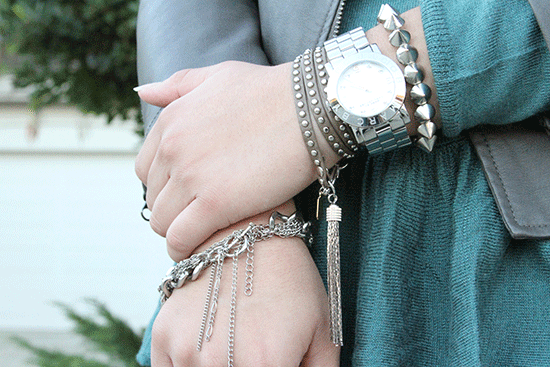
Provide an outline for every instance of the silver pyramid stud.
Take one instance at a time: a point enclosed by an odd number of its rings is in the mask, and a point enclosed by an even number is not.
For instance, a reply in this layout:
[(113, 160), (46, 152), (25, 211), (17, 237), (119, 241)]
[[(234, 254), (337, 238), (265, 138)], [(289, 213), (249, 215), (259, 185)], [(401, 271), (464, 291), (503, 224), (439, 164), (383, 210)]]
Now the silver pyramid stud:
[(434, 147), (437, 136), (433, 136), (433, 137), (429, 139), (424, 137), (419, 138), (416, 142), (415, 144), (421, 149), (428, 153), (432, 152), (432, 151)]
[(408, 44), (403, 44), (397, 49), (396, 54), (398, 60), (401, 64), (406, 65), (416, 62), (418, 55), (418, 53), (416, 49)]
[(388, 4), (383, 4), (381, 7), (377, 17), (377, 21), (382, 24), (384, 24), (390, 17), (397, 16), (399, 17), (399, 13), (392, 7)]
[(389, 41), (393, 46), (398, 47), (403, 44), (405, 43), (409, 43), (409, 42), (411, 38), (410, 33), (404, 30), (399, 29), (395, 29), (389, 36)]
[(435, 110), (433, 106), (429, 104), (425, 104), (420, 106), (419, 106), (414, 113), (414, 117), (415, 117), (417, 121), (422, 123), (427, 121), (432, 120), (435, 114)]
[(424, 77), (423, 73), (418, 67), (416, 63), (412, 63), (404, 67), (404, 77), (407, 83), (414, 85), (415, 85), (423, 81)]
[(384, 28), (389, 31), (393, 31), (399, 29), (403, 26), (405, 22), (403, 18), (402, 18), (398, 15), (391, 15), (383, 24)]
[(410, 95), (412, 100), (415, 104), (420, 105), (426, 104), (431, 97), (432, 93), (432, 92), (429, 86), (424, 83), (420, 83), (415, 85), (411, 88)]
[(431, 121), (426, 121), (426, 122), (420, 125), (417, 130), (417, 133), (421, 136), (425, 138), (430, 139), (435, 136), (436, 130), (437, 130), (437, 126)]

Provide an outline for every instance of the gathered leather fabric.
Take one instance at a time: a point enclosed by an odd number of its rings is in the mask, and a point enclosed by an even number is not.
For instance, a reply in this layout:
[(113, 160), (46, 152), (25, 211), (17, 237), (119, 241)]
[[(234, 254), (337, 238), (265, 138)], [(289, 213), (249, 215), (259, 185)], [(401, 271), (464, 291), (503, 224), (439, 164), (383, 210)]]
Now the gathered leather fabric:
[[(499, 127), (491, 126), (486, 126), (475, 129), (470, 132), (470, 137), (484, 168), (485, 174), (506, 227), (514, 239), (545, 239), (550, 238), (550, 195), (548, 195), (550, 187), (550, 138), (545, 130), (541, 129), (536, 123), (523, 122), (516, 124)], [(542, 33), (550, 49), (550, 3), (540, 0), (529, 0)]]
[(470, 135), (473, 144), (482, 163), (486, 177), (499, 209), (506, 227), (513, 238), (518, 239), (538, 238), (543, 239), (550, 238), (550, 138), (541, 126), (523, 123), (495, 127), (486, 126), (472, 131)]

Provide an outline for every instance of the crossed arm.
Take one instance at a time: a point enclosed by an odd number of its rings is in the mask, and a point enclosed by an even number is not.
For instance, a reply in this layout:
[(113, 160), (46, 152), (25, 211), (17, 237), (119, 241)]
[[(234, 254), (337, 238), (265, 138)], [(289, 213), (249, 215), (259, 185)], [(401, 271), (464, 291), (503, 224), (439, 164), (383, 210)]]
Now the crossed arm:
[[(147, 203), (152, 212), (150, 223), (155, 232), (166, 237), (170, 256), (177, 261), (187, 257), (201, 243), (215, 231), (229, 226), (243, 219), (271, 209), (291, 199), (316, 179), (315, 169), (301, 137), (291, 92), (290, 63), (270, 67), (238, 62), (226, 62), (209, 67), (179, 71), (163, 82), (150, 84), (141, 87), (138, 94), (145, 102), (165, 108), (149, 134), (136, 160), (136, 174), (147, 187)], [(425, 81), (435, 93), (430, 102), (437, 108), (437, 100), (423, 33), (419, 8), (402, 14), (412, 35), (412, 43), (420, 52), (419, 62), (426, 74)], [(395, 60), (395, 49), (387, 42), (387, 31), (379, 26), (367, 31), (368, 39), (378, 44), (382, 52)], [(331, 167), (339, 159), (321, 138), (322, 152)], [(410, 114), (414, 113), (414, 105), (408, 101), (406, 106)], [(411, 133), (417, 128), (411, 125)]]
[[(248, 222), (266, 223), (273, 209), (289, 214), (295, 210), (291, 198), (316, 180), (316, 173), (303, 142), (292, 100), (291, 85), (291, 65), (263, 66), (239, 62), (226, 62), (209, 67), (179, 71), (163, 82), (142, 86), (138, 94), (146, 102), (164, 109), (148, 136), (136, 160), (136, 174), (147, 187), (147, 203), (152, 212), (150, 222), (155, 232), (166, 237), (169, 255), (177, 262), (203, 249), (235, 229), (245, 227)], [(338, 366), (339, 349), (330, 342), (328, 327), (328, 309), (325, 290), (303, 240), (273, 238), (256, 246), (256, 287), (253, 297), (240, 297), (237, 312), (235, 343), (235, 361), (237, 365), (318, 366)], [(222, 364), (227, 356), (227, 334), (229, 275), (223, 279), (218, 315), (219, 328), (200, 353), (195, 350), (208, 279), (204, 276), (174, 292), (161, 310), (153, 328), (152, 355), (153, 366), (192, 366)], [(429, 67), (419, 10), (414, 9), (404, 14), (415, 47), (419, 49), (427, 83), (435, 90)], [(395, 50), (387, 41), (387, 33), (381, 26), (367, 31), (369, 40), (378, 44), (383, 53), (395, 59)], [(330, 167), (339, 159), (326, 144), (322, 149)], [(408, 105), (411, 115), (414, 110), (413, 105)]]

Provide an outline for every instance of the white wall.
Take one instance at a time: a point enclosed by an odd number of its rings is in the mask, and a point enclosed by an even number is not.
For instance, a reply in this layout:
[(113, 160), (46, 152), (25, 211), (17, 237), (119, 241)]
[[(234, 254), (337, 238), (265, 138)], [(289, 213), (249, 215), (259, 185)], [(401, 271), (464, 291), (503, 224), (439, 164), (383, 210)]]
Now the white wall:
[(166, 254), (164, 239), (157, 236), (140, 216), (142, 201), (141, 184), (134, 174), (133, 161), (139, 140), (133, 133), (131, 124), (118, 124), (108, 127), (101, 121), (90, 119), (66, 108), (48, 110), (42, 114), (38, 139), (29, 142), (25, 132), (34, 117), (22, 107), (0, 107), (0, 287), (2, 299), (0, 303), (0, 329), (65, 329), (70, 325), (56, 308), (51, 306), (51, 301), (61, 301), (85, 310), (83, 298), (92, 297), (104, 302), (116, 314), (129, 321), (135, 329), (145, 327), (158, 299), (156, 288), (171, 262)]

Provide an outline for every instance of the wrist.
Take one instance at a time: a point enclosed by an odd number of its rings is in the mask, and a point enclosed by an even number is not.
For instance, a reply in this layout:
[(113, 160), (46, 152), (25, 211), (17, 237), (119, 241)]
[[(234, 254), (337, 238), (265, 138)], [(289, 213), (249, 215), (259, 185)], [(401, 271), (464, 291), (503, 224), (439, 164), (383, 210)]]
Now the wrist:
[(268, 223), (273, 212), (278, 212), (284, 215), (290, 215), (296, 211), (296, 208), (293, 200), (290, 200), (285, 203), (273, 209), (242, 220), (216, 232), (199, 246), (192, 252), (194, 254), (202, 252), (209, 248), (214, 243), (218, 242), (232, 233), (236, 230), (244, 229), (251, 223), (260, 224), (264, 224)]
[[(290, 122), (295, 127), (294, 131), (296, 132), (295, 137), (298, 142), (297, 144), (302, 147), (298, 150), (302, 153), (298, 156), (305, 166), (310, 168), (310, 181), (313, 182), (318, 178), (318, 170), (311, 158), (310, 152), (307, 148), (307, 144), (305, 144), (299, 127), (303, 119), (301, 119), (295, 108), (296, 98), (296, 91), (291, 84), (289, 85), (287, 90), (291, 90), (288, 106), (289, 106)], [(324, 157), (326, 166), (328, 168), (335, 166), (338, 161), (342, 158), (332, 150), (328, 142), (323, 137), (323, 135), (316, 123), (312, 123), (311, 126), (317, 139), (316, 143), (320, 152), (320, 156)], [(279, 66), (283, 69), (286, 83), (293, 80), (288, 75), (293, 75), (294, 63), (290, 62)], [(324, 103), (324, 99), (320, 97), (320, 103)], [(304, 105), (306, 102), (304, 99)]]
[[(436, 89), (430, 62), (423, 29), (420, 8), (416, 7), (399, 15), (405, 20), (405, 24), (403, 28), (411, 34), (410, 46), (414, 47), (418, 52), (418, 58), (416, 62), (420, 69), (423, 71), (424, 77), (423, 83), (427, 84), (432, 92), (430, 103), (435, 109), (434, 123), (441, 129), (441, 121)], [(388, 31), (380, 24), (366, 31), (366, 35), (370, 42), (377, 44), (380, 52), (391, 59), (403, 70), (405, 66), (398, 62), (396, 55), (396, 48), (389, 43), (388, 38)], [(411, 100), (410, 95), (411, 85), (407, 83), (407, 97), (405, 98), (404, 105), (412, 119), (411, 123), (407, 127), (408, 134), (415, 137), (419, 124), (412, 117), (415, 111), (418, 106)]]
[[(399, 15), (389, 5), (383, 5), (378, 20), (384, 23), (365, 32), (366, 38), (362, 36), (362, 29), (358, 28), (326, 42), (323, 50), (308, 50), (294, 61), (292, 72), (294, 84), (294, 101), (304, 142), (322, 185), (328, 168), (334, 166), (341, 158), (353, 156), (357, 145), (364, 144), (372, 155), (414, 143), (425, 151), (430, 152), (436, 139), (435, 130), (441, 126), (434, 80), (430, 64), (422, 25), (420, 9), (416, 8)], [(392, 81), (375, 82), (382, 77), (386, 78), (393, 77)], [(326, 69), (320, 62), (326, 55)], [(389, 101), (384, 110), (375, 111)], [(325, 107), (330, 111), (322, 118)]]

